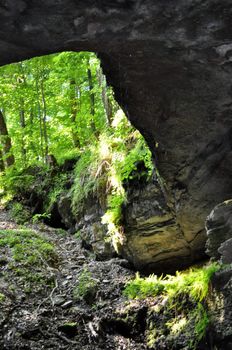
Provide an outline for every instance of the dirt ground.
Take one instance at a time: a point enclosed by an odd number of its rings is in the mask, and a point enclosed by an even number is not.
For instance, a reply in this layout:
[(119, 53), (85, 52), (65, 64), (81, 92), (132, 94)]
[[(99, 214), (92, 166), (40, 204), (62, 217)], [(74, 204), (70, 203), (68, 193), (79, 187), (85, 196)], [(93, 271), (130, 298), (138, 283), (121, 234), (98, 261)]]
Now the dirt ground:
[[(90, 350), (111, 349), (146, 349), (144, 338), (145, 325), (143, 325), (142, 316), (135, 320), (134, 316), (128, 321), (128, 302), (122, 295), (122, 290), (127, 280), (135, 274), (128, 268), (127, 261), (117, 258), (106, 261), (96, 261), (91, 253), (81, 247), (81, 242), (73, 236), (41, 224), (39, 225), (30, 225), (29, 228), (35, 230), (37, 234), (44, 238), (53, 244), (58, 258), (56, 264), (50, 265), (46, 263), (33, 267), (36, 273), (41, 272), (46, 279), (38, 282), (36, 286), (25, 290), (25, 278), (17, 275), (15, 266), (20, 265), (20, 261), (12, 268), (12, 255), (9, 247), (0, 247), (0, 292), (5, 298), (0, 304), (0, 350), (7, 350), (80, 349)], [(1, 210), (0, 215), (0, 230), (21, 229), (10, 218), (8, 212)], [(143, 306), (139, 304), (139, 313), (135, 312), (136, 317), (143, 312)], [(47, 285), (47, 276), (52, 281), (51, 285)], [(31, 271), (27, 273), (35, 273)]]

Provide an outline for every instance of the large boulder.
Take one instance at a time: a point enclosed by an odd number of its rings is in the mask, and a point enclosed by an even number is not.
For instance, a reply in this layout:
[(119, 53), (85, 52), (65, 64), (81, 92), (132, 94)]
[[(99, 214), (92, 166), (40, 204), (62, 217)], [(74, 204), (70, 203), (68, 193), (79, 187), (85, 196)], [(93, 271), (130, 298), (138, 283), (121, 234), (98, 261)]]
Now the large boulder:
[(230, 267), (225, 269), (216, 273), (212, 280), (212, 283), (210, 293), (207, 299), (208, 313), (210, 321), (209, 328), (210, 349), (221, 350), (232, 350), (232, 313), (231, 309), (232, 301), (232, 295), (231, 291), (232, 285), (232, 271)]
[(203, 251), (205, 235), (197, 235), (189, 241), (189, 237), (185, 235), (175, 217), (175, 212), (170, 204), (165, 192), (157, 179), (155, 172), (152, 177), (147, 183), (137, 183), (136, 186), (130, 186), (127, 191), (127, 203), (124, 209), (124, 233), (125, 237), (122, 249), (122, 254), (138, 269), (148, 272), (154, 271), (159, 273), (165, 271), (173, 272), (178, 269), (188, 266), (194, 261), (198, 260), (204, 257), (204, 249)]
[(93, 251), (97, 259), (102, 259), (100, 260), (108, 259), (114, 257), (116, 253), (112, 244), (110, 238), (107, 234), (107, 226), (103, 224), (101, 219), (104, 214), (104, 211), (96, 197), (89, 196), (89, 198), (85, 201), (83, 210), (76, 218), (76, 223), (75, 227), (77, 234), (81, 239), (85, 247)]
[(207, 236), (206, 249), (206, 253), (212, 258), (217, 260), (221, 259), (223, 263), (232, 263), (232, 199), (219, 204), (215, 207), (207, 218), (206, 223)]

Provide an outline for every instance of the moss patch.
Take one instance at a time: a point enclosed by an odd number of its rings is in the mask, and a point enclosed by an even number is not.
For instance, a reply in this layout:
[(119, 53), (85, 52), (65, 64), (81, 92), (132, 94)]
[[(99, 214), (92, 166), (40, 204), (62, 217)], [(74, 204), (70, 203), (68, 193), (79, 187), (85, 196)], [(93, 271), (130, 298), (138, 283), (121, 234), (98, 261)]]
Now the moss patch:
[(205, 300), (207, 296), (211, 279), (214, 273), (219, 270), (220, 266), (216, 263), (200, 268), (193, 268), (181, 273), (177, 272), (175, 276), (168, 275), (164, 277), (159, 277), (152, 275), (146, 278), (141, 278), (137, 273), (135, 279), (128, 282), (124, 291), (124, 295), (132, 299), (151, 299), (153, 305), (149, 309), (147, 320), (146, 341), (149, 348), (160, 349), (164, 347), (164, 342), (169, 345), (173, 349), (178, 349), (182, 348), (195, 349), (205, 336), (209, 321), (205, 304)]
[(53, 278), (50, 267), (55, 266), (58, 261), (57, 255), (53, 244), (46, 239), (40, 236), (34, 231), (26, 229), (19, 229), (15, 230), (0, 230), (0, 250), (7, 250), (11, 257), (8, 263), (7, 277), (5, 274), (5, 278), (9, 279), (9, 271), (13, 274), (17, 281), (22, 287), (24, 291), (28, 293), (42, 288), (51, 287), (53, 284)]
[(94, 302), (98, 288), (98, 284), (99, 282), (95, 279), (93, 278), (92, 274), (89, 270), (85, 268), (82, 272), (79, 278), (79, 280), (73, 291), (73, 295), (75, 299), (81, 299), (85, 300), (88, 304), (92, 304)]
[(0, 305), (3, 301), (4, 303), (5, 297), (5, 295), (1, 293), (0, 294)]

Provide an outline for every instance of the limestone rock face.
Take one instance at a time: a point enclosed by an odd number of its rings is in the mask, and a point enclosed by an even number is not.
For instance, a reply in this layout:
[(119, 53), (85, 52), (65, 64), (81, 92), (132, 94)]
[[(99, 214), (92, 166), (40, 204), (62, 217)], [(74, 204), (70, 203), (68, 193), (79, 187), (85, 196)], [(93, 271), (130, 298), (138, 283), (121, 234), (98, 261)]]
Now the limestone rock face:
[(63, 195), (59, 198), (58, 197), (57, 205), (61, 220), (64, 225), (69, 228), (73, 228), (74, 225), (75, 227), (75, 219), (71, 209), (71, 196), (69, 192), (67, 194)]
[(162, 191), (161, 187), (154, 173), (152, 179), (146, 184), (137, 184), (137, 186), (131, 186), (128, 190), (127, 196), (128, 200), (124, 210), (124, 227), (125, 241), (122, 249), (122, 253), (137, 269), (141, 269), (147, 272), (151, 271), (160, 272), (167, 271), (172, 272), (182, 267), (188, 266), (192, 261), (197, 260), (203, 257), (202, 249), (201, 248), (204, 244), (205, 237), (201, 235), (191, 242), (188, 241), (175, 219), (175, 213), (167, 203), (168, 199)]
[(97, 259), (107, 259), (117, 255), (107, 235), (107, 226), (102, 224), (101, 219), (104, 214), (104, 212), (96, 198), (89, 198), (85, 203), (83, 213), (76, 218), (76, 230), (79, 234), (84, 246), (92, 250), (95, 255)]
[[(204, 238), (204, 225), (205, 219), (215, 205), (232, 197), (232, 179), (231, 175), (232, 161), (232, 86), (231, 82), (232, 60), (232, 33), (231, 29), (232, 11), (231, 0), (206, 0), (202, 1), (190, 0), (165, 1), (159, 0), (104, 0), (100, 1), (46, 0), (37, 1), (17, 0), (6, 0), (0, 4), (0, 16), (1, 26), (0, 35), (1, 65), (33, 56), (66, 50), (87, 50), (97, 52), (100, 58), (109, 83), (114, 87), (116, 97), (131, 121), (144, 135), (153, 153), (161, 175), (165, 180), (169, 201), (172, 205), (173, 219), (169, 215), (163, 220), (171, 220), (168, 236), (164, 236), (166, 252), (168, 243), (165, 239), (171, 237), (173, 231), (175, 236), (179, 229), (184, 234), (179, 236), (178, 241), (186, 240), (187, 246), (195, 243), (198, 248)], [(156, 241), (146, 238), (147, 249), (151, 251), (158, 245)], [(184, 247), (180, 254), (185, 256), (187, 252)], [(180, 244), (175, 247), (180, 250)], [(157, 256), (154, 251), (151, 255)]]
[(218, 250), (218, 251), (221, 255), (221, 262), (224, 264), (231, 264), (232, 262), (232, 238), (231, 238), (222, 243), (221, 245)]
[(211, 257), (215, 259), (221, 259), (223, 263), (232, 263), (232, 200), (228, 200), (216, 206), (207, 218), (206, 223), (207, 236), (206, 249), (206, 253)]
[[(124, 233), (123, 236), (123, 244), (119, 247), (119, 254), (128, 260), (136, 269), (141, 270), (147, 273), (152, 272), (160, 273), (164, 272), (171, 272), (189, 265), (194, 261), (198, 260), (204, 256), (203, 249), (205, 237), (202, 235), (196, 236), (192, 243), (188, 241), (175, 219), (175, 215), (161, 187), (154, 172), (153, 176), (148, 182), (144, 181), (139, 181), (131, 182), (126, 186), (127, 198), (127, 202), (124, 206), (122, 224)], [(91, 249), (99, 259), (105, 259), (111, 257), (116, 253), (107, 236), (107, 227), (101, 223), (101, 218), (104, 214), (104, 210), (95, 198), (90, 198), (86, 201), (84, 210), (79, 219), (77, 217), (76, 231), (79, 231), (81, 239), (86, 247)]]
[(218, 350), (230, 350), (232, 347), (232, 313), (231, 309), (232, 299), (231, 291), (232, 285), (232, 271), (230, 267), (222, 271), (217, 272), (213, 278), (212, 282), (211, 291), (209, 298), (207, 298), (208, 307), (208, 311), (210, 319), (210, 324), (209, 335), (211, 346), (211, 348)]

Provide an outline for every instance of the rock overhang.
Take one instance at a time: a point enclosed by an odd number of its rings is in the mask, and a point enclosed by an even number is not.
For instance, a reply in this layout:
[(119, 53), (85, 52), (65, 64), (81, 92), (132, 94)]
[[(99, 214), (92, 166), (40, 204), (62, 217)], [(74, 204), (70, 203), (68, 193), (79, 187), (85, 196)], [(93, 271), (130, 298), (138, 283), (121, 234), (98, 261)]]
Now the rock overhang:
[(1, 21), (0, 42), (1, 52), (0, 63), (5, 64), (39, 55), (66, 50), (85, 50), (97, 52), (100, 58), (109, 83), (114, 87), (116, 97), (131, 121), (144, 135), (156, 159), (156, 163), (165, 183), (166, 197), (171, 211), (185, 239), (194, 251), (204, 249), (204, 220), (214, 206), (232, 196), (231, 158), (232, 146), (231, 141), (232, 119), (232, 86), (231, 82), (232, 62), (232, 34), (231, 30), (232, 10), (231, 2), (227, 0), (203, 1), (191, 0), (165, 1), (139, 0), (97, 1), (49, 0), (37, 2), (24, 0), (16, 1), (5, 0), (0, 7), (1, 12), (0, 17)]

